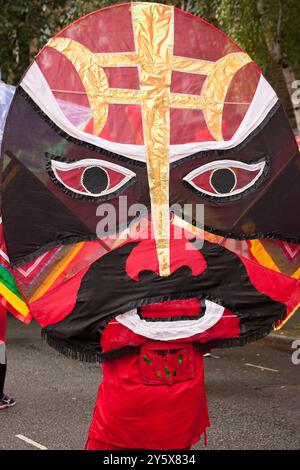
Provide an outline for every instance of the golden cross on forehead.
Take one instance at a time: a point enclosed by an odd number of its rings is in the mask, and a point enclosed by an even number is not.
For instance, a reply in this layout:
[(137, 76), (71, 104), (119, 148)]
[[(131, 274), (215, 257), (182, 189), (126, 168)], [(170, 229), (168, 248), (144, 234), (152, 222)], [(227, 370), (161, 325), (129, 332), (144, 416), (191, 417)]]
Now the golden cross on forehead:
[[(109, 104), (141, 104), (141, 109), (149, 185), (150, 191), (152, 220), (161, 276), (168, 276), (170, 272), (169, 226), (169, 164), (170, 108), (202, 109), (209, 130), (216, 140), (222, 140), (222, 118), (224, 103), (232, 78), (239, 69), (251, 61), (250, 57), (242, 52), (231, 53), (214, 62), (177, 56), (173, 55), (174, 37), (174, 8), (170, 6), (150, 3), (132, 3), (131, 8), (135, 52), (109, 53), (94, 53), (78, 42), (68, 38), (56, 38), (50, 41), (48, 45), (60, 52), (72, 63), (80, 77), (90, 104), (93, 120), (93, 134), (99, 135), (107, 120)], [(138, 67), (140, 90), (110, 88), (104, 71), (105, 67)], [(181, 93), (174, 93), (170, 91), (172, 71), (177, 71), (207, 76), (204, 83), (201, 96)]]

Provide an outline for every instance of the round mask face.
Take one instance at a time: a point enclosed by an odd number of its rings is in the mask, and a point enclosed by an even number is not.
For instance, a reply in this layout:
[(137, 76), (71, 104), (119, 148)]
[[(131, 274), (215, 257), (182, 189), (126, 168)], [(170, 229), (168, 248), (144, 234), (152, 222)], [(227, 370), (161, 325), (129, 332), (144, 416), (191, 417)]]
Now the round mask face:
[[(270, 237), (287, 242), (300, 242), (300, 223), (290, 209), (300, 196), (298, 152), (293, 134), (275, 93), (247, 54), (221, 32), (204, 21), (170, 6), (150, 3), (132, 3), (104, 9), (83, 17), (57, 34), (38, 54), (19, 85), (8, 117), (3, 143), (3, 178), (2, 205), (6, 245), (12, 266), (19, 266), (15, 273), (33, 312), (39, 312), (41, 324), (46, 325), (81, 317), (78, 330), (72, 330), (77, 339), (97, 340), (104, 320), (139, 308), (142, 304), (190, 298), (203, 299), (195, 320), (199, 326), (200, 315), (209, 315), (203, 323), (210, 330), (209, 312), (219, 323), (223, 313), (215, 305), (227, 308), (238, 325), (249, 320), (249, 312), (267, 306), (262, 316), (268, 319), (253, 326), (253, 331), (266, 331), (271, 324), (285, 315), (284, 299), (254, 282), (239, 255), (252, 252), (250, 245), (236, 240)], [(66, 291), (60, 306), (49, 317), (50, 299)], [(189, 240), (192, 236), (207, 241), (196, 249)], [(176, 238), (175, 227), (186, 227), (189, 234)], [(67, 322), (57, 335), (66, 338), (71, 330)], [(265, 274), (258, 262), (256, 277), (263, 278)], [(134, 222), (138, 219), (142, 227), (136, 234)], [(224, 248), (221, 235), (231, 239)], [(252, 329), (244, 326), (244, 336)]]

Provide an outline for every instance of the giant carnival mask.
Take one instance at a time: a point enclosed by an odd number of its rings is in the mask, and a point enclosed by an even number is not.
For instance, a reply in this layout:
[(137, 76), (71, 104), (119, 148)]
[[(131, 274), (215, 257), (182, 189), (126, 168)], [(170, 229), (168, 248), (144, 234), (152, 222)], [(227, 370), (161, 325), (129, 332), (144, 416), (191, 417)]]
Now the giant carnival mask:
[[(197, 335), (206, 347), (239, 344), (258, 338), (279, 327), (295, 312), (300, 301), (299, 264), (300, 219), (295, 214), (300, 197), (300, 160), (297, 145), (286, 116), (275, 93), (251, 58), (224, 34), (201, 19), (169, 6), (149, 3), (130, 3), (97, 11), (78, 20), (57, 34), (39, 53), (18, 86), (8, 116), (2, 144), (2, 211), (4, 239), (0, 291), (11, 311), (28, 323), (33, 316), (42, 325), (50, 343), (68, 351), (94, 354), (99, 348), (100, 335), (108, 321), (114, 317), (136, 333), (155, 339), (170, 340)], [(198, 206), (204, 207), (204, 224), (199, 223)]]

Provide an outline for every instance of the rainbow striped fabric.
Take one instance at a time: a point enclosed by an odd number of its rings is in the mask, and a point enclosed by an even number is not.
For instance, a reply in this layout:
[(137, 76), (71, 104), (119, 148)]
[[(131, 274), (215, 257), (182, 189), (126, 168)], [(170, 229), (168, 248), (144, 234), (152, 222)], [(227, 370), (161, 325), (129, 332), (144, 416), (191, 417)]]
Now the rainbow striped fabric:
[(26, 323), (30, 321), (30, 311), (19, 289), (15, 279), (11, 272), (2, 264), (0, 264), (0, 288), (1, 302), (6, 308), (18, 318), (22, 321)]

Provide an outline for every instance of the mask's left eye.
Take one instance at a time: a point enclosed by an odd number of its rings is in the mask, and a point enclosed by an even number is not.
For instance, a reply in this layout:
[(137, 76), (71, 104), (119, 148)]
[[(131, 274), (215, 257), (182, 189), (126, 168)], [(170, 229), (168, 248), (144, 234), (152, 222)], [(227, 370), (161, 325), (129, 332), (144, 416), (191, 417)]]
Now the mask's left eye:
[(98, 199), (102, 198), (107, 199), (116, 195), (121, 190), (125, 190), (124, 186), (128, 187), (128, 183), (134, 182), (136, 176), (134, 172), (122, 166), (107, 161), (95, 159), (85, 159), (69, 162), (61, 161), (54, 157), (47, 155), (48, 161), (48, 170), (53, 182), (57, 184), (67, 193), (73, 197), (77, 198)]

